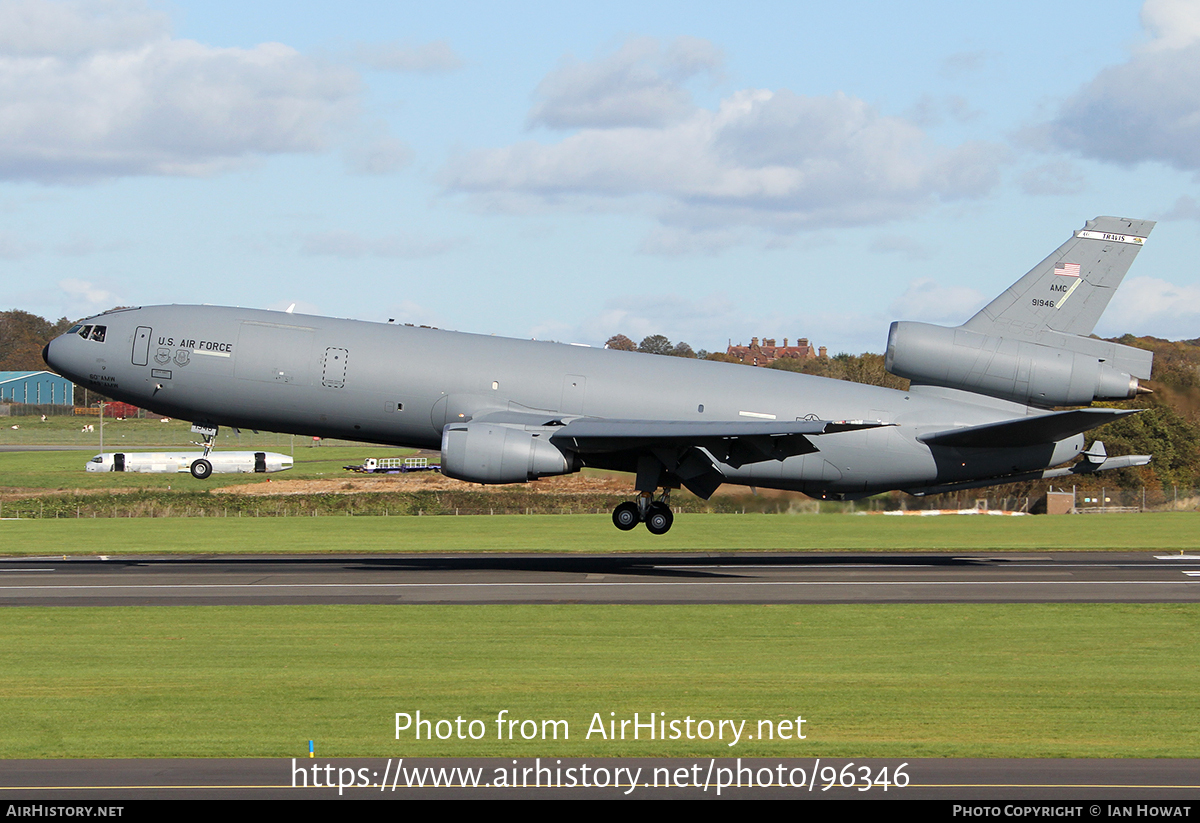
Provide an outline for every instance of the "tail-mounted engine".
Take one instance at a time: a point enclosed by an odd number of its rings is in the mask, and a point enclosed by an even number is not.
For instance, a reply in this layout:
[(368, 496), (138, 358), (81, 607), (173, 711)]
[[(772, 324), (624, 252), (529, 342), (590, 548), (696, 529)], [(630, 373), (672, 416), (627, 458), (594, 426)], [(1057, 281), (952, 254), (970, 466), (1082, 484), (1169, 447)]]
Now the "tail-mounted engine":
[(1126, 400), (1149, 390), (1139, 387), (1138, 378), (1150, 378), (1153, 353), (1120, 344), (1042, 329), (1029, 341), (984, 334), (961, 327), (950, 328), (915, 322), (893, 322), (890, 329), (886, 357), (886, 371), (910, 380), (915, 384), (948, 387), (1041, 407), (1085, 405), (1096, 400)]
[(442, 473), (455, 479), (484, 484), (496, 484), (525, 482), (547, 476), (561, 475), (576, 471), (573, 458), (549, 442), (549, 433), (532, 431), (523, 427), (476, 422), (449, 425), (444, 428), (441, 449)]

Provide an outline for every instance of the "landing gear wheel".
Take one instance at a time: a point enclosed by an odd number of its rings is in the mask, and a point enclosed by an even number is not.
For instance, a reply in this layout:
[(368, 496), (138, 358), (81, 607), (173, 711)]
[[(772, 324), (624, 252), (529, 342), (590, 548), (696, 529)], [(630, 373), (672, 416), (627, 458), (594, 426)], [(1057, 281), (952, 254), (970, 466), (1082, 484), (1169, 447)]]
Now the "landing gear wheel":
[(658, 535), (665, 534), (671, 527), (673, 523), (673, 515), (669, 507), (661, 503), (655, 503), (651, 507), (647, 517), (645, 521), (647, 529), (653, 534)]
[(212, 474), (213, 470), (212, 464), (207, 459), (198, 459), (191, 464), (190, 471), (193, 477), (200, 480), (206, 479)]
[(637, 505), (632, 502), (626, 502), (617, 506), (613, 511), (612, 517), (614, 525), (619, 529), (623, 531), (629, 531), (636, 527), (640, 520)]

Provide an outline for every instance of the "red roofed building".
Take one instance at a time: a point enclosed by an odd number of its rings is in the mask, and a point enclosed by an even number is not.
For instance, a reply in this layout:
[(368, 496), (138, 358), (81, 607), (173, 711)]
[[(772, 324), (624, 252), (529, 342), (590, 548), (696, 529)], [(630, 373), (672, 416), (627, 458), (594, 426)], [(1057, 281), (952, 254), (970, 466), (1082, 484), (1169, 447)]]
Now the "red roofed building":
[(759, 338), (753, 337), (749, 346), (733, 346), (730, 340), (726, 354), (746, 364), (756, 366), (765, 366), (779, 359), (790, 358), (805, 360), (819, 357), (823, 358), (827, 357), (826, 347), (814, 348), (806, 338), (800, 338), (794, 346), (788, 346), (788, 339), (784, 337), (782, 346), (777, 346), (775, 338), (764, 338), (760, 343)]

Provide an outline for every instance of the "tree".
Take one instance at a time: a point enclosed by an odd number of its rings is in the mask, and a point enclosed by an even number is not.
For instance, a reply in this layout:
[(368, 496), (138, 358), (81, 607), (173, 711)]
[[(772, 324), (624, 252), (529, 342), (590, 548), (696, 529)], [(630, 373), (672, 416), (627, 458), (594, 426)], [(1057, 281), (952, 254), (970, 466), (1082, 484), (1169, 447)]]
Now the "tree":
[(638, 347), (638, 351), (652, 354), (667, 355), (671, 353), (672, 349), (672, 345), (668, 338), (663, 335), (653, 335), (645, 337)]
[(629, 338), (622, 334), (616, 334), (608, 339), (604, 348), (624, 351), (636, 351), (638, 346)]
[(55, 337), (66, 331), (72, 323), (64, 317), (53, 323), (31, 313), (15, 309), (0, 313), (0, 371), (34, 371), (48, 368), (41, 357), (42, 349)]
[(840, 353), (832, 357), (804, 359), (794, 358), (780, 358), (766, 367), (782, 370), (797, 372), (836, 379), (881, 386), (904, 391), (908, 389), (909, 381), (888, 373), (884, 367), (884, 355), (865, 353), (858, 355)]

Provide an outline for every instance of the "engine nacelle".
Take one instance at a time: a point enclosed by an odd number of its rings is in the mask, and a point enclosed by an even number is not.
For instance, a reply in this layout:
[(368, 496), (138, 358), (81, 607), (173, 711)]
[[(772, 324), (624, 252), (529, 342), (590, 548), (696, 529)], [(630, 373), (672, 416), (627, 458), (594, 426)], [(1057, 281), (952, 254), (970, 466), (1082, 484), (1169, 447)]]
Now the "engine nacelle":
[(1029, 341), (983, 334), (959, 327), (950, 328), (915, 322), (894, 322), (890, 328), (885, 367), (889, 372), (918, 384), (940, 386), (983, 394), (1015, 402), (1046, 407), (1090, 404), (1097, 400), (1120, 400), (1134, 397), (1140, 390), (1137, 378), (1150, 378), (1153, 353), (1101, 340), (1043, 330)]
[(521, 483), (547, 476), (567, 474), (576, 470), (573, 459), (550, 443), (548, 434), (528, 431), (523, 427), (518, 427), (477, 422), (453, 424), (444, 427), (441, 450), (442, 474), (455, 479), (485, 484)]

